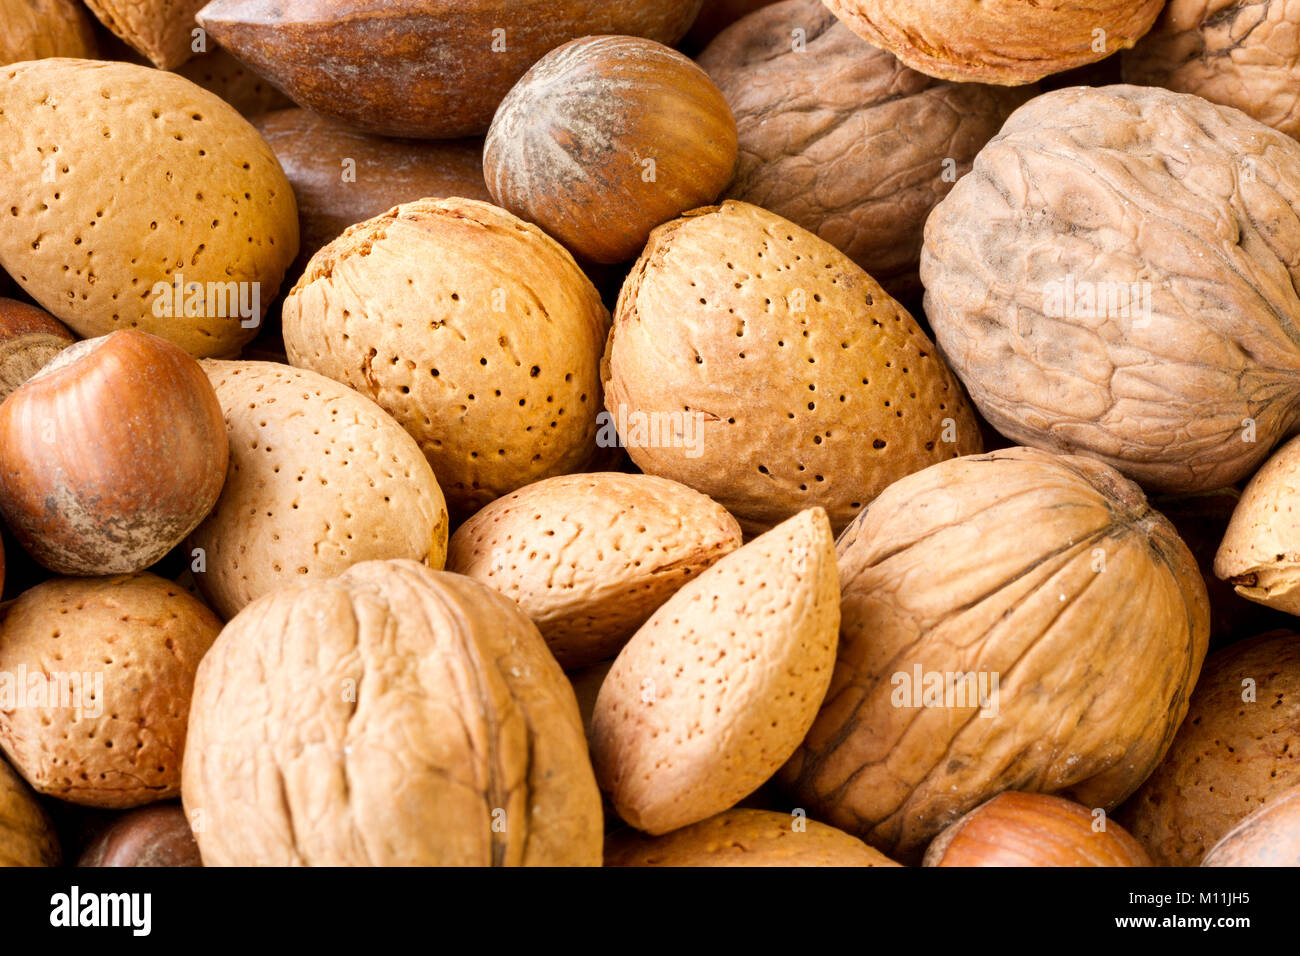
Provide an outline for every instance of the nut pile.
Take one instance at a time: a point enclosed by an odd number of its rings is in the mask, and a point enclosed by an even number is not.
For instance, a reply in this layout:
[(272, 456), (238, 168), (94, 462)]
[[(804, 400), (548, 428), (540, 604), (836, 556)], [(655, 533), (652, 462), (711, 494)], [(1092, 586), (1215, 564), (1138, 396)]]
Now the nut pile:
[(1279, 0), (909, 0), (281, 0), (0, 0), (0, 866), (1300, 866), (1300, 279), (1300, 10)]

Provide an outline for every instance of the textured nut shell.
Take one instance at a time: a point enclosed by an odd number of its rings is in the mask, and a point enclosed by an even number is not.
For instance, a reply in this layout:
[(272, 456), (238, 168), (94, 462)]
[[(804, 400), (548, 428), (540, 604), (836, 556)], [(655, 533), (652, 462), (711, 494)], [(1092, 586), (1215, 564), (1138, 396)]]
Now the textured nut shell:
[[(642, 250), (652, 229), (688, 210), (714, 201), (731, 180), (737, 157), (737, 127), (724, 97), (704, 71), (683, 55), (656, 42), (624, 36), (591, 36), (569, 42), (540, 59), (502, 101), (487, 135), (483, 169), (488, 188), (498, 204), (542, 228), (584, 260), (613, 264), (632, 259)], [(654, 176), (647, 176), (647, 163), (653, 163)]]
[(701, 10), (688, 32), (684, 46), (698, 51), (704, 49), (710, 41), (730, 25), (762, 8), (777, 2), (779, 0), (704, 0)]
[(217, 501), (227, 472), (228, 450), (220, 403), (198, 363), (174, 344), (139, 331), (128, 329), (66, 347), (0, 406), (0, 512), (24, 548), (44, 566), (60, 574), (91, 575), (135, 573), (157, 562), (199, 524)]
[(25, 382), (59, 352), (76, 341), (76, 337), (64, 326), (43, 310), (15, 300), (0, 298), (0, 403), (18, 386)]
[(5, 24), (0, 36), (0, 66), (22, 61), (54, 57), (80, 57), (93, 58), (96, 54), (96, 45), (90, 16), (77, 0), (0, 0), (0, 23)]
[[(1014, 109), (1036, 92), (1032, 87), (1012, 90), (975, 84), (954, 84), (936, 80), (903, 66), (892, 54), (868, 45), (835, 18), (820, 0), (787, 0), (753, 15), (718, 38), (698, 60), (727, 98), (739, 128), (739, 163), (726, 197), (752, 203), (791, 220), (840, 249), (897, 298), (921, 291), (917, 271), (926, 217)], [(803, 29), (805, 45), (796, 52), (790, 39), (794, 29)]]
[(60, 846), (50, 819), (29, 787), (0, 755), (0, 867), (52, 867), (58, 865), (61, 857)]
[(1291, 136), (1300, 136), (1300, 100), (1295, 93), (1300, 80), (1300, 33), (1296, 29), (1296, 9), (1292, 0), (1169, 0), (1151, 31), (1122, 57), (1124, 81), (1135, 84), (1162, 87), (1199, 96), (1219, 104), (1235, 108)]
[(638, 829), (657, 835), (700, 821), (735, 805), (773, 775), (806, 735), (827, 688), (834, 662), (839, 609), (833, 542), (825, 512), (810, 508), (716, 563), (672, 596), (626, 644), (600, 689), (591, 726), (592, 759), (602, 788), (607, 791), (620, 817)]
[(203, 549), (207, 570), (195, 576), (206, 599), (227, 620), (247, 604), (271, 590), (311, 578), (332, 577), (360, 561), (406, 557), (441, 569), (445, 559), (449, 520), (438, 482), (412, 439), (384, 411), (356, 392), (313, 372), (270, 363), (208, 361), (204, 363), (225, 413), (230, 445), (230, 467), (222, 494), (210, 516), (190, 536), (188, 547)]
[(286, 350), (291, 363), (333, 377), (375, 400), (414, 436), (437, 475), (454, 513), (466, 514), (527, 483), (580, 469), (592, 455), (600, 397), (599, 359), (610, 319), (596, 292), (567, 251), (540, 230), (487, 203), (455, 198), (407, 203), (351, 229), (319, 252), (284, 303), (282, 317)]
[[(1238, 113), (1183, 94), (1126, 85), (1098, 89), (1075, 87), (1042, 95), (1017, 111), (927, 221), (921, 271), (926, 288), (925, 309), (944, 354), (989, 422), (1012, 441), (1102, 459), (1150, 489), (1178, 492), (1221, 488), (1247, 476), (1296, 420), (1300, 362), (1293, 324), (1300, 315), (1300, 260), (1300, 144)], [(1151, 315), (1124, 316), (1118, 290), (1149, 282)], [(1079, 288), (1108, 290), (1106, 307), (1069, 306), (1064, 293), (1071, 277)], [(1243, 441), (1246, 418), (1254, 421), (1254, 441)]]
[(185, 78), (220, 97), (246, 117), (254, 117), (267, 112), (287, 109), (293, 106), (293, 102), (269, 81), (245, 65), (226, 50), (214, 45), (208, 52), (196, 56), (175, 71)]
[(813, 820), (801, 820), (802, 830), (795, 831), (791, 814), (751, 809), (731, 809), (706, 820), (659, 837), (647, 837), (629, 828), (607, 840), (605, 864), (616, 867), (873, 867), (895, 867), (899, 865), (863, 842), (839, 830)]
[[(811, 815), (846, 829), (904, 863), (915, 859), (931, 836), (1003, 789), (1055, 792), (1108, 811), (1137, 787), (1161, 759), (1174, 736), (1206, 651), (1210, 615), (1203, 582), (1192, 557), (1166, 520), (1150, 509), (1138, 488), (1099, 462), (1016, 448), (939, 464), (891, 485), (838, 540), (843, 620), (835, 675), (817, 722), (782, 775)], [(998, 674), (994, 717), (980, 716), (980, 705), (918, 708), (895, 674), (914, 675), (917, 667), (924, 673), (990, 674)]]
[(230, 623), (200, 669), (191, 724), (192, 753), (184, 768), (184, 803), (188, 812), (204, 811), (205, 827), (196, 834), (206, 865), (600, 865), (602, 837), (600, 798), (593, 778), (574, 695), (533, 625), (508, 600), (477, 582), (407, 561), (361, 563), (338, 578), (277, 591), (252, 605)]
[[(630, 456), (642, 470), (684, 483), (712, 497), (735, 515), (747, 532), (761, 531), (808, 507), (823, 506), (838, 531), (892, 481), (940, 460), (981, 450), (979, 430), (963, 392), (913, 318), (871, 278), (835, 248), (780, 217), (748, 204), (731, 201), (695, 212), (657, 229), (622, 289), (602, 369), (611, 421), (635, 423), (640, 415), (698, 415), (697, 457), (686, 447), (651, 447), (624, 434)], [(948, 422), (955, 442), (942, 441)]]
[(1256, 867), (1300, 867), (1300, 785), (1273, 797), (1239, 823), (1208, 851), (1202, 861), (1202, 866), (1225, 867), (1251, 866)]
[(484, 134), (498, 104), (523, 73), (549, 50), (573, 38), (594, 34), (629, 34), (674, 43), (687, 31), (700, 6), (700, 0), (323, 0), (215, 0), (202, 10), (199, 21), (216, 39), (259, 72), (271, 78), (300, 105), (344, 121), (357, 129), (388, 136), (450, 138)]
[[(297, 198), (301, 243), (293, 274), (301, 276), (312, 256), (354, 224), (376, 217), (399, 204), (425, 198), (458, 197), (480, 200), (490, 199), (482, 173), (482, 141), (475, 140), (427, 142), (390, 140), (364, 134), (306, 110), (288, 109), (262, 116), (255, 123), (280, 160)], [(351, 169), (356, 181), (342, 181), (343, 173)]]
[(1237, 594), (1256, 602), (1293, 614), (1300, 614), (1300, 515), (1296, 509), (1300, 487), (1300, 437), (1284, 444), (1251, 479), (1235, 509), (1214, 562), (1214, 571), (1219, 578), (1232, 584)]
[(78, 867), (197, 867), (202, 865), (198, 847), (191, 830), (189, 820), (180, 806), (172, 804), (144, 807), (124, 814), (97, 835), (83, 851), (77, 862)]
[[(1074, 2), (1027, 2), (1014, 0), (824, 0), (827, 7), (869, 43), (888, 50), (913, 69), (947, 80), (1019, 85), (1096, 61), (1133, 45), (1153, 24), (1165, 0), (1078, 0)], [(1105, 47), (1101, 53), (1094, 50), (1097, 29), (1104, 30)]]
[(193, 56), (193, 30), (197, 29), (195, 16), (208, 0), (85, 0), (86, 4), (104, 25), (132, 48), (147, 57), (156, 67), (169, 70), (181, 65)]
[(606, 472), (556, 477), (532, 484), (486, 506), (457, 529), (450, 542), (446, 569), (480, 580), (514, 600), (538, 627), (563, 668), (580, 668), (614, 656), (635, 630), (684, 583), (742, 544), (740, 526), (720, 505), (681, 484), (650, 476)]
[[(176, 74), (128, 64), (49, 58), (0, 69), (0, 141), (13, 144), (0, 157), (0, 262), (36, 301), (80, 335), (90, 337), (133, 326), (163, 336), (196, 356), (232, 355), (258, 331), (242, 327), (240, 317), (158, 317), (154, 283), (174, 284), (177, 273), (188, 283), (259, 282), (262, 311), (272, 302), (298, 247), (297, 216), (292, 191), (269, 147), (232, 107)], [(54, 159), (54, 181), (44, 182), (45, 162)]]
[[(1210, 656), (1192, 698), (1188, 715), (1163, 762), (1124, 808), (1120, 819), (1159, 865), (1198, 866), (1205, 852), (1253, 810), (1300, 782), (1300, 636), (1290, 632), (1274, 632), (1231, 645)], [(1253, 681), (1254, 702), (1243, 701), (1247, 680)]]
[(179, 795), (188, 714), (196, 669), (221, 629), (221, 622), (200, 602), (169, 581), (147, 573), (135, 575), (89, 579), (55, 579), (28, 590), (10, 605), (0, 633), (0, 673), (36, 675), (102, 674), (102, 700), (93, 675), (88, 689), (82, 684), (80, 713), (73, 706), (28, 706), (0, 712), (0, 744), (23, 776), (41, 793), (86, 806), (126, 809)]
[(965, 815), (937, 836), (924, 856), (925, 867), (1151, 867), (1150, 859), (1137, 841), (1115, 822), (1107, 819), (1105, 831), (1094, 830), (1094, 817), (1088, 809), (1072, 801), (1044, 794), (1003, 792)]

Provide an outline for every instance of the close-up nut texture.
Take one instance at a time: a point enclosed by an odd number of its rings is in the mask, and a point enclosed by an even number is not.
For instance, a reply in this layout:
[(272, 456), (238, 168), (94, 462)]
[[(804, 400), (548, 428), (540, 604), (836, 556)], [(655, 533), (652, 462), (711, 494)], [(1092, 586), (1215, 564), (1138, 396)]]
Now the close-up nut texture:
[(41, 793), (91, 807), (130, 808), (179, 796), (188, 716), (196, 669), (221, 629), (221, 623), (209, 609), (177, 585), (151, 574), (84, 579), (57, 578), (28, 590), (9, 607), (0, 629), (0, 673), (11, 676), (14, 708), (0, 710), (0, 746), (29, 783)]
[(64, 326), (43, 310), (12, 299), (0, 298), (0, 402), (49, 362), (56, 354), (76, 341), (76, 337)]
[(100, 21), (114, 34), (161, 69), (170, 70), (182, 65), (194, 55), (195, 32), (198, 27), (194, 17), (208, 0), (85, 0), (86, 4)]
[(1136, 46), (1122, 54), (1124, 81), (1195, 94), (1210, 101), (1235, 108), (1291, 136), (1300, 136), (1300, 99), (1296, 92), (1300, 79), (1300, 32), (1294, 0), (1169, 0), (1155, 25)]
[(532, 623), (508, 600), (480, 583), (405, 560), (360, 563), (339, 577), (283, 589), (252, 604), (228, 625), (199, 670), (190, 728), (191, 750), (184, 768), (185, 811), (203, 814), (205, 825), (196, 831), (204, 865), (455, 865), (510, 866), (601, 865), (602, 812), (573, 692)]
[(1128, 86), (1070, 88), (1041, 95), (1016, 112), (927, 221), (921, 266), (926, 311), (941, 349), (988, 423), (1012, 441), (1103, 460), (1149, 489), (1174, 492), (1217, 489), (1246, 477), (1300, 418), (1300, 350), (1293, 324), (1300, 315), (1300, 143), (1237, 112), (1185, 94)]
[(1019, 85), (1097, 61), (1131, 46), (1152, 26), (1165, 0), (1049, 0), (1045, 2), (1018, 0), (825, 0), (826, 6), (868, 42), (888, 50), (913, 69), (947, 80)]
[(1234, 588), (1236, 593), (1250, 600), (1293, 614), (1300, 614), (1300, 517), (1296, 510), (1299, 503), (1300, 438), (1294, 438), (1281, 447), (1251, 479), (1235, 508), (1214, 561), (1215, 574)]
[(660, 837), (650, 837), (628, 828), (608, 838), (604, 865), (618, 867), (892, 867), (900, 865), (856, 838), (820, 822), (794, 817), (790, 814), (752, 809), (733, 809)]
[[(749, 202), (789, 219), (840, 249), (897, 298), (921, 291), (917, 272), (925, 220), (934, 206), (969, 169), (974, 157), (1013, 111), (1037, 91), (1032, 87), (1014, 89), (940, 81), (908, 68), (888, 52), (869, 45), (833, 16), (820, 0), (786, 0), (746, 18), (712, 43), (698, 60), (727, 98), (739, 129), (739, 163), (726, 197)], [(794, 30), (803, 31), (801, 44), (791, 42)]]
[(226, 102), (175, 74), (128, 64), (69, 59), (46, 59), (0, 68), (0, 207), (0, 264), (38, 303), (80, 335), (93, 336), (132, 327), (164, 337), (196, 356), (230, 356), (253, 337), (298, 249), (298, 228), (294, 194), (271, 150), (253, 128)]
[(622, 288), (602, 368), (607, 412), (634, 462), (644, 471), (687, 484), (726, 506), (747, 532), (761, 531), (808, 507), (824, 507), (837, 532), (892, 481), (938, 461), (981, 450), (981, 435), (963, 391), (913, 317), (843, 253), (785, 219), (750, 204), (732, 201), (698, 210), (658, 228)]
[(190, 821), (180, 806), (174, 803), (147, 806), (124, 813), (95, 836), (82, 852), (77, 861), (77, 867), (194, 867), (202, 865), (198, 847), (192, 832)]
[(1108, 812), (1137, 788), (1165, 754), (1181, 721), (1208, 645), (1209, 611), (1203, 582), (1190, 553), (1164, 518), (1150, 509), (1139, 488), (1102, 463), (1022, 447), (938, 464), (892, 484), (838, 540), (843, 619), (835, 675), (815, 725), (781, 775), (812, 816), (850, 831), (903, 863), (917, 859), (931, 837), (975, 807), (1006, 789), (1055, 793)]
[(0, 867), (49, 867), (58, 865), (61, 857), (59, 841), (49, 818), (30, 788), (0, 754)]
[(1210, 867), (1300, 867), (1300, 784), (1273, 797), (1239, 823), (1206, 853), (1200, 865)]
[(566, 670), (585, 667), (615, 655), (636, 629), (681, 586), (743, 543), (737, 520), (709, 498), (677, 483), (647, 475), (594, 473), (555, 477), (529, 485), (486, 506), (459, 527), (449, 544), (447, 570), (472, 577), (510, 597), (535, 622), (555, 657)]
[(0, 66), (22, 61), (53, 57), (93, 57), (97, 51), (91, 18), (79, 0), (0, 0), (0, 62)]
[(1300, 635), (1290, 632), (1272, 632), (1233, 644), (1209, 656), (1182, 726), (1165, 759), (1125, 807), (1119, 819), (1144, 846), (1159, 866), (1196, 866), (1212, 846), (1254, 810), (1300, 782)]
[(410, 202), (351, 228), (317, 254), (283, 305), (284, 340), (290, 363), (336, 379), (378, 402), (415, 438), (434, 469), (453, 512), (464, 516), (504, 494), (536, 480), (581, 469), (593, 455), (600, 401), (599, 361), (610, 319), (596, 292), (571, 255), (545, 233), (489, 203), (453, 198)]
[(759, 787), (783, 764), (808, 731), (831, 677), (840, 616), (833, 544), (827, 517), (820, 509), (807, 509), (722, 559), (675, 593), (630, 640), (616, 659), (598, 694), (589, 737), (597, 778), (622, 819), (643, 832), (660, 835), (728, 810)]
[(229, 474), (212, 514), (191, 534), (187, 546), (200, 564), (193, 570), (201, 592), (217, 612), (228, 620), (249, 602), (271, 590), (315, 577), (330, 577), (361, 561), (406, 557), (440, 569), (444, 564), (449, 523), (438, 481), (414, 442), (384, 411), (360, 394), (316, 373), (273, 363), (208, 361), (204, 364), (225, 414), (230, 450)]

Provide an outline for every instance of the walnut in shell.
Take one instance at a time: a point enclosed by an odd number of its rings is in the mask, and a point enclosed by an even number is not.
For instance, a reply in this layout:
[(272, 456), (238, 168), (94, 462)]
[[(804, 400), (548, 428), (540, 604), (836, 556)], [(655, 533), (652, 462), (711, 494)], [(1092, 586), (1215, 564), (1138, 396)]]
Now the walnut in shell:
[(0, 633), (0, 683), (7, 677), (13, 704), (0, 704), (0, 745), (24, 777), (41, 793), (90, 807), (129, 808), (178, 796), (190, 699), (199, 662), (221, 631), (221, 622), (210, 610), (176, 584), (146, 572), (134, 575), (85, 579), (57, 578), (29, 589), (9, 606)]
[(1224, 488), (1250, 473), (1300, 416), (1300, 353), (1293, 325), (1300, 312), (1300, 143), (1241, 114), (1186, 94), (1128, 86), (1062, 89), (1036, 98), (1016, 112), (927, 221), (921, 267), (926, 309), (940, 347), (988, 422), (1014, 442), (1099, 458), (1152, 490), (1179, 492)]
[(204, 596), (226, 620), (261, 594), (311, 577), (332, 577), (359, 561), (407, 557), (441, 569), (445, 560), (449, 521), (439, 484), (415, 442), (379, 407), (354, 391), (313, 372), (268, 362), (209, 361), (203, 363), (225, 414), (230, 451), (227, 479), (214, 509), (187, 541), (195, 577)]
[(957, 81), (1020, 85), (1101, 59), (1133, 45), (1152, 26), (1165, 0), (1050, 0), (1046, 2), (1018, 0), (824, 0), (827, 7), (869, 43), (888, 50), (912, 68), (939, 78)]
[(681, 484), (652, 476), (606, 472), (560, 476), (529, 485), (488, 505), (460, 526), (449, 542), (447, 569), (476, 579), (513, 599), (537, 625), (553, 654), (565, 670), (581, 668), (611, 657), (660, 605), (694, 576), (742, 545), (739, 524), (717, 503)]
[(437, 475), (454, 513), (461, 517), (527, 483), (580, 469), (593, 455), (600, 399), (599, 360), (610, 320), (597, 292), (568, 252), (539, 229), (488, 203), (454, 198), (409, 202), (353, 227), (318, 253), (283, 305), (284, 340), (290, 363), (331, 377), (372, 398), (414, 436)]
[(786, 0), (748, 17), (718, 38), (698, 59), (730, 103), (739, 131), (739, 163), (726, 197), (756, 204), (792, 221), (839, 248), (897, 298), (921, 291), (917, 272), (925, 219), (1015, 108), (1036, 92), (1032, 87), (1013, 89), (940, 81), (907, 68), (891, 54), (864, 42), (831, 14), (820, 0)]
[(1206, 651), (1210, 615), (1203, 582), (1192, 557), (1166, 520), (1151, 510), (1138, 487), (1099, 462), (1019, 447), (942, 463), (893, 483), (838, 541), (843, 615), (835, 676), (815, 725), (781, 775), (811, 815), (846, 829), (902, 862), (915, 861), (933, 835), (1004, 789), (1056, 793), (1109, 812), (1145, 779), (1170, 746)]
[(205, 865), (479, 865), (601, 865), (602, 812), (573, 692), (532, 623), (507, 599), (480, 583), (405, 560), (360, 563), (337, 578), (306, 583), (265, 596), (231, 621), (199, 670), (191, 723), (191, 756), (184, 766), (184, 806), (204, 821), (195, 830)]
[(1144, 846), (1158, 865), (1195, 866), (1212, 846), (1254, 810), (1300, 782), (1300, 635), (1281, 630), (1238, 642), (1211, 655), (1192, 696), (1187, 716), (1162, 763), (1123, 809), (1119, 819)]
[(911, 315), (840, 251), (785, 219), (750, 204), (732, 201), (700, 209), (656, 229), (621, 291), (602, 369), (608, 420), (641, 470), (687, 484), (726, 506), (747, 532), (761, 531), (808, 507), (824, 507), (837, 531), (892, 481), (937, 461), (981, 450), (979, 429), (962, 390)]
[(833, 544), (825, 512), (809, 508), (722, 559), (674, 594), (627, 643), (600, 687), (589, 733), (597, 778), (623, 820), (655, 836), (700, 821), (732, 807), (771, 777), (806, 735), (827, 687), (834, 661), (839, 608)]
[(1164, 87), (1235, 108), (1291, 136), (1300, 135), (1300, 99), (1295, 92), (1300, 81), (1300, 33), (1296, 26), (1296, 8), (1290, 0), (1169, 0), (1152, 29), (1136, 46), (1122, 54), (1124, 80), (1133, 84)]

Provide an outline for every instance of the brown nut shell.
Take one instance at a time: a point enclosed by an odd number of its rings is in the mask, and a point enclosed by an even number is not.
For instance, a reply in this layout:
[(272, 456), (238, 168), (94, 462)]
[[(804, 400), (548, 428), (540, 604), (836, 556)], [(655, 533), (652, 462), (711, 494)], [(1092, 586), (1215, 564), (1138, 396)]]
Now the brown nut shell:
[(1208, 867), (1300, 867), (1300, 786), (1296, 786), (1273, 797), (1235, 826), (1206, 853), (1200, 865)]
[(205, 825), (195, 831), (206, 866), (225, 865), (584, 865), (599, 866), (602, 846), (601, 808), (573, 693), (531, 622), (504, 597), (476, 582), (406, 560), (358, 564), (337, 578), (306, 583), (265, 596), (232, 620), (199, 670), (191, 724), (192, 755), (183, 768), (186, 812), (204, 814)]
[(584, 667), (614, 656), (632, 634), (682, 585), (743, 543), (739, 525), (721, 506), (686, 486), (651, 476), (604, 472), (555, 477), (525, 487), (486, 506), (459, 527), (449, 544), (447, 569), (476, 579), (510, 597), (537, 625), (553, 654), (565, 670)]
[(1251, 479), (1235, 508), (1214, 561), (1215, 575), (1232, 585), (1236, 593), (1252, 601), (1292, 614), (1300, 614), (1300, 515), (1297, 511), (1297, 491), (1300, 485), (1300, 438), (1294, 438), (1279, 448)]
[(892, 484), (838, 541), (842, 620), (836, 672), (817, 721), (782, 776), (810, 815), (846, 829), (902, 862), (913, 862), (939, 830), (1007, 788), (1058, 794), (1109, 811), (1140, 785), (1165, 754), (1184, 713), (1207, 647), (1210, 609), (1194, 559), (1165, 519), (1150, 509), (1139, 488), (1100, 463), (1020, 447), (938, 464)]
[(1300, 782), (1300, 635), (1280, 630), (1233, 644), (1209, 656), (1186, 717), (1163, 762), (1124, 807), (1120, 819), (1159, 865), (1197, 866), (1209, 849), (1251, 812)]
[(822, 823), (780, 812), (736, 808), (659, 837), (648, 837), (628, 827), (607, 839), (605, 866), (625, 867), (898, 867), (896, 863), (855, 837)]
[(199, 850), (191, 829), (189, 820), (180, 806), (175, 804), (161, 804), (130, 811), (120, 816), (94, 837), (82, 852), (77, 862), (77, 867), (202, 867)]
[(438, 482), (412, 439), (379, 407), (354, 391), (313, 372), (265, 362), (227, 362), (211, 360), (203, 363), (224, 411), (231, 452), (229, 475), (215, 508), (190, 537), (187, 546), (198, 563), (194, 576), (205, 598), (226, 620), (260, 595), (306, 578), (331, 578), (357, 562), (388, 558), (409, 558), (441, 569), (445, 559), (449, 520)]
[(1290, 0), (1169, 0), (1150, 32), (1122, 56), (1124, 81), (1138, 85), (1158, 86), (1199, 96), (1217, 104), (1233, 107), (1272, 127), (1294, 137), (1300, 136), (1300, 101), (1295, 92), (1300, 80), (1300, 33), (1296, 29), (1296, 10)]
[(599, 361), (610, 319), (593, 286), (566, 250), (539, 229), (488, 203), (455, 198), (409, 202), (352, 228), (319, 252), (283, 305), (284, 342), (290, 362), (342, 382), (377, 402), (415, 438), (437, 475), (454, 514), (461, 517), (532, 481), (581, 469), (593, 454), (600, 400)]
[(0, 0), (0, 21), (5, 27), (0, 33), (0, 66), (23, 61), (54, 57), (77, 57), (92, 58), (96, 56), (96, 45), (91, 18), (78, 0)]
[(912, 68), (938, 78), (962, 82), (982, 82), (1013, 86), (1027, 84), (1049, 75), (1092, 63), (1133, 45), (1150, 28), (1164, 4), (1164, 0), (1079, 0), (1043, 3), (1020, 0), (825, 0), (826, 6), (867, 42), (888, 50)]
[(76, 337), (64, 326), (43, 310), (12, 299), (0, 298), (0, 402), (49, 362), (56, 354), (76, 342)]
[(268, 145), (233, 107), (178, 75), (131, 64), (69, 59), (46, 59), (0, 68), (0, 141), (12, 145), (0, 153), (0, 179), (7, 189), (0, 203), (0, 264), (40, 305), (84, 338), (130, 327), (161, 335), (195, 356), (228, 356), (252, 339), (298, 249), (297, 215), (292, 190)]
[(209, 609), (172, 582), (148, 573), (134, 575), (88, 579), (55, 579), (30, 589), (10, 605), (0, 631), (0, 682), (7, 676), (12, 706), (0, 705), (0, 744), (15, 766), (40, 793), (89, 807), (129, 808), (179, 796), (188, 714), (196, 669), (221, 629), (221, 623)]
[(500, 104), (486, 139), (483, 169), (489, 191), (499, 205), (538, 225), (583, 260), (609, 264), (631, 260), (641, 252), (652, 229), (686, 211), (714, 201), (731, 180), (737, 157), (737, 129), (726, 99), (702, 69), (677, 51), (650, 40), (625, 36), (587, 36), (554, 49), (535, 64)]
[(146, 57), (159, 69), (169, 70), (179, 66), (194, 56), (195, 38), (192, 33), (199, 29), (194, 17), (208, 0), (85, 0), (87, 6), (110, 31), (132, 48)]
[(228, 448), (220, 403), (199, 363), (168, 341), (131, 328), (66, 347), (0, 406), (0, 512), (24, 548), (44, 566), (60, 574), (93, 575), (132, 573), (151, 566), (185, 538), (207, 515), (220, 494), (227, 472)]
[(939, 81), (907, 68), (891, 54), (863, 42), (817, 0), (788, 0), (748, 17), (717, 39), (698, 59), (726, 97), (739, 127), (739, 163), (726, 197), (749, 202), (787, 218), (840, 249), (897, 298), (920, 293), (918, 270), (924, 221), (1014, 109), (1036, 92), (1033, 87), (1014, 89)]
[(60, 844), (51, 821), (39, 801), (25, 782), (0, 755), (0, 868), (15, 867), (53, 867), (59, 865), (61, 858)]
[(1039, 96), (1016, 112), (927, 221), (920, 274), (926, 286), (925, 309), (943, 353), (990, 425), (1015, 442), (1103, 460), (1152, 491), (1188, 492), (1221, 488), (1246, 477), (1296, 424), (1300, 409), (1300, 355), (1293, 324), (1300, 311), (1300, 143), (1237, 112), (1194, 97), (1149, 87), (1071, 87)]
[(623, 286), (603, 364), (607, 417), (641, 470), (686, 484), (720, 502), (749, 534), (769, 528), (806, 507), (823, 507), (838, 531), (892, 481), (941, 460), (981, 450), (980, 432), (962, 390), (912, 316), (842, 252), (779, 216), (745, 203), (732, 201), (698, 210), (658, 228)]
[(292, 108), (294, 103), (268, 80), (248, 67), (226, 50), (213, 44), (208, 52), (196, 56), (174, 71), (197, 85), (217, 95), (246, 117), (253, 118), (265, 113)]
[(701, 821), (735, 805), (769, 779), (793, 752), (809, 729), (826, 689), (834, 662), (839, 609), (833, 542), (825, 512), (810, 508), (722, 559), (674, 594), (632, 638), (616, 659), (599, 692), (591, 728), (591, 752), (598, 780), (623, 820), (655, 836)]
[(297, 103), (367, 132), (394, 137), (452, 138), (485, 134), (497, 105), (528, 68), (551, 49), (579, 36), (626, 33), (672, 44), (683, 36), (699, 9), (701, 0), (326, 0), (214, 0), (202, 10), (198, 21), (224, 46), (287, 92)]
[(1121, 826), (1072, 801), (1040, 793), (1003, 792), (966, 814), (939, 834), (929, 846), (923, 862), (926, 867), (1150, 867), (1152, 863), (1143, 848)]

